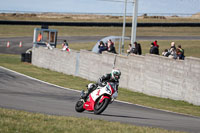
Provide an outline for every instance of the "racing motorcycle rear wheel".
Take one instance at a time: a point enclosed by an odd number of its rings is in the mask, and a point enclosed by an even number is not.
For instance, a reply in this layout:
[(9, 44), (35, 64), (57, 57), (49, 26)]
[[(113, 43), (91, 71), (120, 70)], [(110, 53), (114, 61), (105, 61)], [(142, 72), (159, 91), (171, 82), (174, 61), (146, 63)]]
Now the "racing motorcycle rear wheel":
[(77, 101), (77, 102), (75, 106), (75, 110), (78, 112), (82, 112), (86, 109), (83, 108), (84, 102), (81, 100)]
[(107, 107), (110, 101), (110, 99), (106, 98), (100, 103), (99, 104), (100, 100), (99, 98), (97, 101), (97, 102), (94, 107), (94, 114), (101, 114)]

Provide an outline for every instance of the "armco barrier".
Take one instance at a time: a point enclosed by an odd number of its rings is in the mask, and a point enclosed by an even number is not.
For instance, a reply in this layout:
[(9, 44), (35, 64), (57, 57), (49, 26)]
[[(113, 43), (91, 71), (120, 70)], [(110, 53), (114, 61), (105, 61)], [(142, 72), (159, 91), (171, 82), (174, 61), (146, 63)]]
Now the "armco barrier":
[(196, 105), (200, 105), (200, 59), (198, 58), (188, 57), (184, 60), (175, 60), (160, 56), (148, 54), (144, 56), (135, 55), (133, 56), (131, 55), (127, 57), (123, 56), (115, 55), (110, 53), (96, 54), (86, 50), (76, 51), (67, 52), (56, 49), (50, 50), (49, 50), (42, 47), (33, 49), (32, 60), (33, 65), (68, 74), (82, 77), (92, 81), (96, 81), (101, 75), (107, 73), (111, 71), (113, 67), (113, 63), (115, 62), (115, 67), (121, 69), (122, 75), (120, 81), (120, 86), (135, 91), (147, 94), (149, 95), (178, 100), (182, 100)]

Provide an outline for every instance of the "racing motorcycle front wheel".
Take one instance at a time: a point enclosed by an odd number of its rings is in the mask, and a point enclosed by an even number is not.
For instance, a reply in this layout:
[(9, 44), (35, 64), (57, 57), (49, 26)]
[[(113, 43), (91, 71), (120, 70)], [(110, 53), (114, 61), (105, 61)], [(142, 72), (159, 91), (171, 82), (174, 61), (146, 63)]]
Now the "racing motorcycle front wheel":
[(81, 113), (82, 112), (86, 109), (83, 108), (84, 103), (80, 98), (79, 102), (78, 100), (75, 106), (75, 109), (76, 111)]
[(97, 102), (94, 107), (94, 114), (101, 114), (107, 107), (110, 101), (110, 99), (106, 98), (100, 103), (100, 99), (101, 99), (100, 97), (97, 101)]

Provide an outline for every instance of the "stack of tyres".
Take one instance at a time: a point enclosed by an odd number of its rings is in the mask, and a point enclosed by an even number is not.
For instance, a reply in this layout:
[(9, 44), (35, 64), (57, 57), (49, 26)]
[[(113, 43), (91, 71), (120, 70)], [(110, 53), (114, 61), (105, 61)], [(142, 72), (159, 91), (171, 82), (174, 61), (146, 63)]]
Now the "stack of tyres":
[(32, 53), (31, 52), (29, 53), (22, 53), (21, 56), (21, 62), (26, 62), (31, 63)]

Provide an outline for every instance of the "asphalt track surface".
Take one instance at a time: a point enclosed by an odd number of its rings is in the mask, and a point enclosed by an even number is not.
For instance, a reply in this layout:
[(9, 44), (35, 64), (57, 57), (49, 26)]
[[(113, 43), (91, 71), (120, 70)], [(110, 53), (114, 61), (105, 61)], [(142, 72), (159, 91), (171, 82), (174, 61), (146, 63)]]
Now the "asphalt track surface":
[(84, 111), (83, 113), (77, 113), (74, 108), (76, 102), (79, 98), (79, 94), (80, 92), (73, 90), (45, 83), (20, 74), (9, 70), (2, 67), (0, 67), (0, 107), (5, 108), (20, 110), (31, 112), (41, 113), (53, 115), (69, 116), (80, 117), (86, 117), (94, 119), (101, 119), (109, 121), (117, 121), (123, 123), (127, 123), (142, 126), (156, 127), (165, 129), (170, 130), (174, 130), (190, 132), (200, 132), (200, 118), (169, 112), (162, 111), (131, 104), (115, 101), (111, 104), (108, 107), (101, 115), (95, 115), (91, 112)]
[[(20, 54), (23, 53), (28, 49), (32, 47), (33, 43), (33, 37), (19, 37), (1, 38), (0, 36), (0, 53), (16, 54)], [(64, 41), (62, 40), (67, 40), (69, 44), (69, 48), (71, 43), (88, 42), (96, 42), (105, 36), (67, 36), (65, 37), (58, 37), (57, 42), (59, 44), (60, 44)], [(172, 40), (170, 41), (179, 40), (200, 40), (200, 37), (198, 36), (155, 36), (157, 37), (151, 36), (137, 36), (137, 39), (138, 41), (143, 40), (148, 40), (152, 41), (157, 40)], [(8, 49), (7, 46), (6, 48), (8, 40), (10, 42), (10, 46)], [(23, 45), (20, 49), (19, 46), (20, 41), (22, 41), (22, 45)]]

